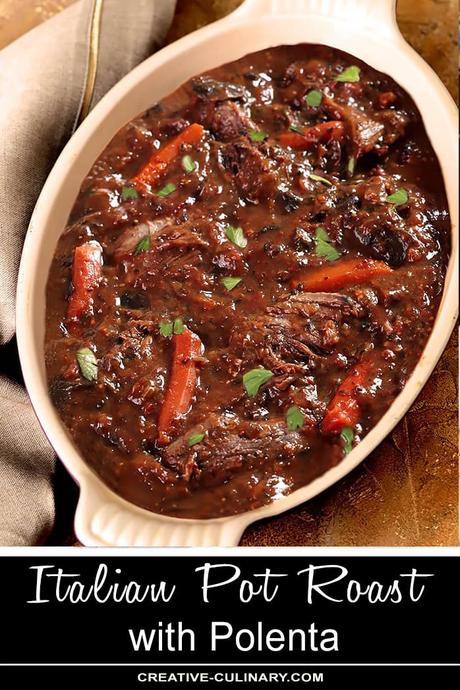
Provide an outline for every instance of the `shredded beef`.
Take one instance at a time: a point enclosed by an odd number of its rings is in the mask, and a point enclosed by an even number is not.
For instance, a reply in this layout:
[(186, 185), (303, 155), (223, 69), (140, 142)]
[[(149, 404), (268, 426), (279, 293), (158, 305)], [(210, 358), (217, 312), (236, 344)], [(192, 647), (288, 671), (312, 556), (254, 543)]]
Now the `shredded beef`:
[[(166, 448), (162, 455), (162, 462), (186, 480), (205, 474), (217, 481), (225, 481), (229, 474), (244, 466), (254, 467), (268, 460), (282, 459), (287, 460), (308, 447), (308, 435), (297, 432), (289, 432), (285, 420), (270, 420), (270, 422), (248, 422), (241, 420), (220, 417), (198, 427), (175, 441)], [(190, 447), (188, 440), (190, 436), (197, 432), (206, 434), (200, 443)]]

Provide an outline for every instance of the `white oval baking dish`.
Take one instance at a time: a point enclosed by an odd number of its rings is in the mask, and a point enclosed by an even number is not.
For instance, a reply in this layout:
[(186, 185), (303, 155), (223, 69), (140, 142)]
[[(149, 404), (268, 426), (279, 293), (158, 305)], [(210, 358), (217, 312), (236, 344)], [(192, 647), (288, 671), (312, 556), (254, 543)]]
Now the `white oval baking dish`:
[[(76, 516), (76, 534), (83, 544), (90, 546), (236, 546), (245, 527), (254, 521), (281, 513), (315, 496), (355, 468), (383, 439), (403, 416), (422, 388), (442, 353), (456, 320), (457, 308), (457, 196), (458, 180), (457, 143), (457, 110), (450, 96), (436, 75), (405, 41), (397, 29), (394, 0), (247, 0), (233, 14), (184, 38), (160, 51), (136, 68), (112, 89), (90, 114), (64, 149), (46, 182), (35, 209), (26, 239), (20, 269), (17, 298), (17, 338), (26, 385), (38, 418), (57, 454), (78, 483), (81, 491)], [(48, 396), (44, 363), (45, 287), (56, 242), (64, 227), (82, 181), (96, 158), (123, 125), (196, 74), (239, 58), (245, 54), (277, 45), (302, 42), (321, 43), (347, 51), (394, 78), (414, 99), (422, 115), (428, 133), (441, 164), (452, 218), (452, 252), (442, 300), (433, 331), (421, 359), (404, 389), (380, 421), (344, 461), (310, 484), (267, 506), (232, 517), (204, 520), (179, 519), (158, 515), (132, 505), (108, 489), (84, 461), (72, 442)]]

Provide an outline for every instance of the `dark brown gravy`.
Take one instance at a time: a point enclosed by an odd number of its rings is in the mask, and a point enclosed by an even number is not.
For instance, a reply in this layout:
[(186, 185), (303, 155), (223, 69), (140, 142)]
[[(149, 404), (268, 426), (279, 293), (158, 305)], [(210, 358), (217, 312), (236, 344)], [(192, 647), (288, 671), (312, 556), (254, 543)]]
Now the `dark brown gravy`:
[[(449, 218), (441, 171), (414, 102), (392, 79), (342, 52), (311, 44), (269, 49), (249, 56), (192, 80), (121, 130), (88, 173), (56, 251), (47, 287), (46, 364), (51, 395), (68, 430), (87, 461), (113, 490), (142, 507), (175, 516), (206, 518), (243, 512), (270, 502), (305, 485), (336, 464), (374, 426), (404, 386), (422, 352), (432, 328), (442, 291), (449, 249)], [(150, 186), (137, 177), (156, 151), (155, 176), (166, 145), (184, 134), (193, 123), (204, 128), (200, 140), (182, 145)], [(164, 440), (159, 444), (160, 410), (186, 404), (184, 413), (165, 424)], [(76, 279), (76, 248), (90, 245), (94, 251)], [(242, 377), (255, 369), (260, 386), (252, 398)], [(201, 340), (199, 355), (185, 356), (189, 331)], [(93, 277), (86, 275), (97, 248), (104, 264)], [(261, 370), (271, 377), (259, 382)]]

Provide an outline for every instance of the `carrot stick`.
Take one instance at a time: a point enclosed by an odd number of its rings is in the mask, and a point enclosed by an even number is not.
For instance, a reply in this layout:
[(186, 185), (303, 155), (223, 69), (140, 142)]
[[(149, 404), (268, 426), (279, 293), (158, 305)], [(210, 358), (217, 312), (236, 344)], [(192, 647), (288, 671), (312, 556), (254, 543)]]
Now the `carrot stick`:
[(287, 132), (281, 134), (279, 138), (280, 144), (284, 147), (289, 147), (293, 149), (300, 150), (311, 148), (313, 142), (309, 142), (302, 134), (295, 132)]
[(370, 370), (370, 362), (361, 362), (354, 366), (340, 385), (329, 404), (322, 422), (322, 431), (326, 433), (340, 433), (344, 427), (354, 427), (358, 422), (360, 418), (360, 407), (357, 399), (356, 392), (357, 386), (362, 386), (368, 381)]
[(281, 145), (290, 147), (294, 149), (301, 150), (309, 149), (314, 145), (320, 142), (328, 142), (332, 140), (339, 140), (343, 138), (345, 130), (345, 124), (341, 121), (329, 121), (305, 128), (302, 133), (292, 132), (284, 133), (280, 135), (280, 141)]
[(197, 358), (201, 354), (202, 346), (200, 338), (190, 330), (185, 329), (182, 333), (174, 336), (174, 354), (171, 373), (165, 397), (158, 421), (158, 443), (163, 446), (170, 442), (170, 433), (173, 422), (188, 411), (197, 382)]
[(392, 269), (384, 262), (371, 259), (358, 257), (358, 258), (345, 259), (317, 267), (299, 275), (291, 280), (291, 288), (296, 288), (301, 286), (303, 290), (311, 292), (322, 291), (330, 292), (345, 286), (363, 283), (374, 277), (393, 272)]
[(93, 315), (93, 292), (99, 285), (102, 274), (102, 247), (96, 242), (89, 242), (75, 248), (74, 253), (72, 281), (73, 285), (73, 291), (70, 297), (67, 309), (67, 319), (71, 321), (76, 321), (84, 317)]
[(166, 143), (160, 150), (154, 152), (150, 159), (147, 163), (131, 180), (133, 184), (139, 191), (146, 185), (153, 186), (157, 184), (159, 180), (173, 160), (179, 155), (183, 144), (194, 144), (199, 142), (203, 136), (204, 132), (204, 128), (198, 123), (193, 123), (181, 132), (174, 138)]

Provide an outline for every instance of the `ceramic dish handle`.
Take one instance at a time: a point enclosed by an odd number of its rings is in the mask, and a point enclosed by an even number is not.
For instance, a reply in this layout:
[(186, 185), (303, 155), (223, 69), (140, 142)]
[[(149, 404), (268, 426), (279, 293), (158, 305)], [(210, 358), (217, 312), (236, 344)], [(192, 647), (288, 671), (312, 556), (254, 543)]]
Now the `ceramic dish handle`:
[(94, 477), (90, 476), (80, 483), (80, 495), (75, 518), (75, 530), (78, 540), (86, 546), (145, 547), (184, 547), (237, 546), (243, 532), (249, 521), (240, 516), (214, 520), (194, 520), (176, 519), (148, 512), (128, 504), (124, 509), (121, 499), (114, 500), (113, 494)]
[(245, 0), (235, 14), (254, 16), (279, 15), (290, 15), (304, 13), (323, 16), (340, 17), (346, 22), (353, 22), (355, 29), (358, 22), (365, 26), (374, 26), (378, 24), (379, 30), (397, 31), (396, 14), (396, 6), (397, 0)]

